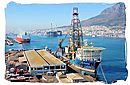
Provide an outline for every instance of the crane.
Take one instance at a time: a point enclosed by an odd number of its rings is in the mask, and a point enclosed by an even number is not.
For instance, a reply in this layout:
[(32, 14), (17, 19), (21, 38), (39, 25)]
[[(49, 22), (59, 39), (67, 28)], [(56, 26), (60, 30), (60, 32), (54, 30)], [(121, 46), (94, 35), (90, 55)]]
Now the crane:
[(67, 33), (63, 39), (59, 39), (58, 42), (58, 48), (55, 53), (56, 56), (59, 56), (58, 52), (63, 52), (63, 49), (62, 44), (65, 39), (66, 39), (67, 35)]

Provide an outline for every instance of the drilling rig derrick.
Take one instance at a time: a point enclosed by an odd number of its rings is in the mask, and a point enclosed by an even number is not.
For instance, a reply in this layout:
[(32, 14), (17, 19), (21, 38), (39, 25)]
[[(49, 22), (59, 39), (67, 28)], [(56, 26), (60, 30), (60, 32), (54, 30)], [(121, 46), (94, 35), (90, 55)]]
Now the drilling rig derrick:
[(83, 44), (83, 35), (81, 26), (80, 21), (78, 17), (79, 13), (78, 12), (78, 8), (74, 7), (73, 10), (72, 16), (74, 17), (72, 17), (71, 26), (70, 32), (69, 36), (70, 34), (69, 39), (69, 48), (70, 52), (73, 56), (74, 58), (75, 50), (76, 52), (77, 48), (80, 48)]

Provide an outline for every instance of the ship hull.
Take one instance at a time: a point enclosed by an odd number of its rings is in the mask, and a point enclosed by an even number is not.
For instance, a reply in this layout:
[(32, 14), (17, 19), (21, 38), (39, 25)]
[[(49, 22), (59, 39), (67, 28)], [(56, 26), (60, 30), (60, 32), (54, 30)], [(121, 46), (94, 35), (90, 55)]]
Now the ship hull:
[(58, 36), (62, 36), (62, 32), (60, 31), (49, 31), (48, 33), (47, 31), (47, 36), (57, 37)]
[(16, 37), (16, 41), (19, 43), (30, 43), (30, 39), (25, 39), (18, 37)]
[(67, 65), (77, 72), (83, 75), (89, 75), (95, 78), (98, 76), (96, 76), (97, 74), (96, 70), (100, 63), (100, 61), (96, 61), (98, 62), (94, 61), (95, 63), (95, 65), (93, 66), (87, 67), (89, 66), (84, 67), (86, 66), (82, 67), (84, 66), (80, 66), (73, 64), (69, 63), (71, 64)]

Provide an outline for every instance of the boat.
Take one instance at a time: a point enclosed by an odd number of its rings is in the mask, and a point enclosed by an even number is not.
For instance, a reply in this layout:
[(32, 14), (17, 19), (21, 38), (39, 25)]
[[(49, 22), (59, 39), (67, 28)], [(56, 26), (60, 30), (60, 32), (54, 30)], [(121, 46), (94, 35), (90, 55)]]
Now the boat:
[[(83, 41), (83, 34), (82, 29), (80, 23), (80, 21), (78, 17), (78, 8), (73, 8), (73, 12), (72, 16), (73, 14), (72, 23), (72, 28), (70, 29), (69, 40), (69, 44), (68, 48), (69, 48), (68, 52), (70, 56), (71, 60), (70, 58), (70, 64), (69, 66), (73, 69), (79, 73), (83, 75), (89, 75), (95, 78), (97, 77), (96, 72), (97, 68), (101, 62), (101, 54), (104, 49), (105, 48), (100, 47), (96, 47), (92, 46), (93, 42), (89, 43), (86, 43), (86, 45)], [(94, 35), (93, 37), (95, 37)], [(79, 23), (76, 23), (77, 22)]]
[(52, 37), (62, 36), (62, 31), (58, 30), (55, 30), (55, 28), (52, 28), (52, 22), (51, 24), (51, 30), (46, 33), (47, 36)]
[(19, 43), (30, 43), (31, 38), (26, 34), (28, 33), (23, 34), (25, 35), (17, 35), (16, 37), (16, 41)]
[(75, 58), (70, 61), (71, 65), (70, 63), (70, 67), (74, 69), (79, 73), (83, 75), (89, 74), (90, 75), (93, 77), (96, 77), (97, 72), (96, 74), (96, 72), (97, 68), (101, 62), (101, 55), (102, 51), (106, 48), (99, 47), (88, 46), (84, 47), (78, 48), (75, 54)]
[(48, 33), (47, 31), (47, 36), (51, 36), (56, 37), (58, 36), (56, 31), (49, 31)]
[(47, 36), (57, 37), (58, 36), (62, 36), (62, 31), (49, 31), (48, 33), (47, 31)]
[(83, 42), (83, 34), (79, 19), (78, 18), (78, 8), (73, 8), (73, 12), (72, 16), (73, 16), (71, 27), (72, 27), (70, 30), (69, 37), (68, 46), (67, 46), (63, 49), (63, 46), (62, 48), (60, 43), (58, 47), (58, 49), (60, 48), (64, 51), (62, 55), (65, 57), (69, 58), (67, 62), (68, 66), (77, 72), (82, 75), (89, 75), (95, 78), (97, 77), (97, 71), (96, 73), (97, 69), (97, 68), (101, 62), (101, 55), (102, 51), (106, 48), (92, 46), (93, 42), (89, 43), (85, 43), (88, 41)]
[(92, 37), (96, 37), (96, 35), (92, 35)]
[(7, 36), (5, 40), (5, 44), (10, 46), (14, 45), (14, 41), (15, 43), (14, 39)]
[(5, 42), (6, 45), (12, 46), (14, 44), (13, 41), (12, 41), (8, 39), (6, 39)]

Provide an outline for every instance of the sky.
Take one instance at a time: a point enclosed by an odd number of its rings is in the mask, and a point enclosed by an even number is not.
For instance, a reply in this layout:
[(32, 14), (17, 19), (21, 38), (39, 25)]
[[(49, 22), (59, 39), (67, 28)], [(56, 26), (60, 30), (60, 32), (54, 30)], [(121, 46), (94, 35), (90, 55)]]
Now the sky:
[(6, 8), (5, 9), (6, 27), (6, 32), (17, 32), (29, 30), (36, 29), (44, 29), (51, 28), (51, 24), (52, 22), (52, 27), (57, 27), (69, 25), (71, 24), (72, 15), (72, 11), (73, 7), (78, 7), (79, 13), (79, 18), (81, 21), (95, 16), (99, 14), (100, 14), (100, 12), (109, 7), (113, 6), (115, 4), (113, 3), (109, 4), (105, 3), (78, 3), (60, 4), (21, 4), (13, 2), (9, 2), (11, 3), (8, 3)]

